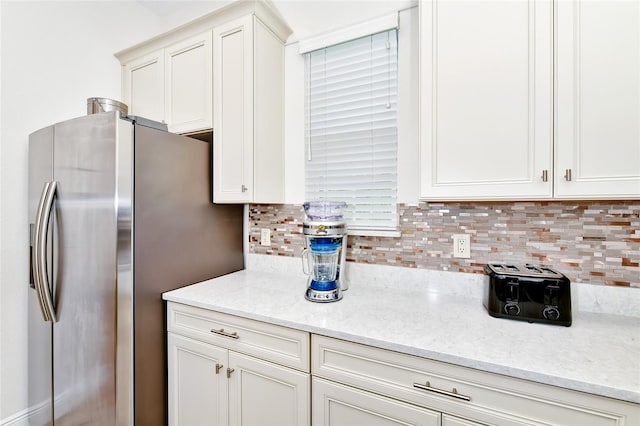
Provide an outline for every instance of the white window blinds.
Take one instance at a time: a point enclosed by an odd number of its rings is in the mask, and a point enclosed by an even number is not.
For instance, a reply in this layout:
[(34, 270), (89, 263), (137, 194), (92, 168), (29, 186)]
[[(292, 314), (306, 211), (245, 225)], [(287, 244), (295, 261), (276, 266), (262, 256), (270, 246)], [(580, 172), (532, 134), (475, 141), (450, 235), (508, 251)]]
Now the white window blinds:
[(306, 54), (307, 75), (306, 80), (306, 172), (305, 188), (307, 200), (333, 199), (345, 201), (348, 205), (345, 216), (349, 230), (396, 230), (398, 225), (396, 200), (397, 184), (397, 30), (394, 29), (314, 51)]

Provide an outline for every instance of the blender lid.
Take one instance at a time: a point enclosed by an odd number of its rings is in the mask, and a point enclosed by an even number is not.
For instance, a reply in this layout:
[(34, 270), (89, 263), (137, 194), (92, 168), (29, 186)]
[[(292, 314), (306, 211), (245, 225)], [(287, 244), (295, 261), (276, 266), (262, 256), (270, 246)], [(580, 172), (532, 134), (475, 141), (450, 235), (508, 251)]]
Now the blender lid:
[(313, 201), (306, 201), (303, 206), (306, 216), (312, 221), (339, 221), (343, 220), (343, 214), (344, 210), (347, 206), (346, 202), (334, 200), (317, 200)]

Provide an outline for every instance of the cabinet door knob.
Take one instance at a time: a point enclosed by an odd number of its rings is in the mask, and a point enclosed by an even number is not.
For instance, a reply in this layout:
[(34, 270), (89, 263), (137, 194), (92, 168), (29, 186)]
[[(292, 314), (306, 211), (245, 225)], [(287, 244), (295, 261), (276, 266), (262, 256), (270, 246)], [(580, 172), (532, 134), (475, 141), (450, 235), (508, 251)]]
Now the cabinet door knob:
[(566, 181), (571, 181), (572, 179), (572, 171), (571, 169), (567, 169), (566, 168), (564, 177)]
[(546, 169), (542, 171), (542, 175), (541, 177), (543, 182), (547, 182), (548, 180), (548, 169), (547, 171)]
[(242, 192), (247, 192), (248, 190), (248, 188), (244, 185), (243, 184), (241, 188)]
[(231, 377), (231, 373), (232, 373), (236, 370), (232, 368), (227, 368), (227, 378), (230, 378)]
[(220, 370), (224, 367), (223, 366), (222, 364), (216, 364), (215, 368), (216, 372), (216, 374), (219, 374)]

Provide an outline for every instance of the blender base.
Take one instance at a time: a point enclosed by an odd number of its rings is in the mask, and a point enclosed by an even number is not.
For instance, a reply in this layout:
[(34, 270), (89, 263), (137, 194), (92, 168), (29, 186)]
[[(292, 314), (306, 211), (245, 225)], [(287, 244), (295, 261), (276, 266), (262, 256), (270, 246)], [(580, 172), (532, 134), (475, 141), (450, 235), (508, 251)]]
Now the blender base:
[(334, 289), (326, 291), (315, 290), (311, 288), (307, 288), (305, 295), (305, 299), (314, 302), (318, 302), (325, 303), (339, 301), (342, 297), (342, 293), (339, 288)]

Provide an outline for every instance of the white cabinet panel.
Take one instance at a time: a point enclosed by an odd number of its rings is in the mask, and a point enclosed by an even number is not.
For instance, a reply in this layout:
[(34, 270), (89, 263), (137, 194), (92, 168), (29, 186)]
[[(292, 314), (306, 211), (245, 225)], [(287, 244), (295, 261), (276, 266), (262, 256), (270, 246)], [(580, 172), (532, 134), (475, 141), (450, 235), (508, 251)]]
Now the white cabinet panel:
[(468, 420), (463, 419), (448, 415), (443, 414), (442, 419), (442, 426), (483, 426), (483, 424)]
[(167, 325), (168, 331), (220, 346), (265, 360), (307, 372), (309, 372), (309, 333), (249, 319), (212, 311), (196, 307), (170, 302), (167, 306)]
[(164, 122), (165, 118), (164, 111), (164, 58), (163, 51), (159, 50), (127, 63), (124, 68), (125, 89), (124, 92), (124, 103), (128, 105), (129, 110), (129, 114), (143, 117), (157, 121)]
[(640, 194), (640, 1), (597, 0), (593, 1), (558, 1), (556, 5), (557, 15), (557, 55), (556, 62), (557, 84), (556, 127), (556, 196), (562, 198), (638, 198)]
[(212, 51), (211, 30), (197, 36), (189, 38), (130, 61), (124, 65), (124, 101), (129, 107), (129, 113), (135, 115), (166, 123), (170, 131), (176, 133), (185, 133), (212, 129)]
[(440, 426), (440, 413), (429, 410), (339, 384), (313, 377), (313, 426), (350, 425), (384, 426), (407, 425)]
[(251, 357), (230, 351), (229, 358), (229, 365), (233, 370), (229, 382), (229, 395), (230, 403), (229, 421), (231, 425), (298, 425), (303, 426), (309, 424), (310, 410), (310, 375)]
[(228, 416), (227, 387), (227, 382), (224, 368), (227, 363), (227, 350), (168, 332), (168, 375), (169, 425), (183, 426), (218, 425), (226, 425)]
[(433, 1), (421, 2), (421, 82), (422, 198), (434, 199), (513, 198), (545, 198), (551, 196), (551, 181), (542, 178), (543, 171), (551, 172), (552, 156), (552, 5), (547, 0), (497, 2), (481, 1)]
[(283, 134), (284, 110), (283, 98), (284, 60), (283, 42), (260, 20), (251, 14), (215, 28), (213, 33), (214, 45), (214, 203), (245, 203), (249, 202), (270, 203), (280, 203), (284, 201), (284, 138)]
[(200, 35), (188, 39), (165, 48), (165, 75), (166, 113), (170, 131), (177, 133), (189, 132), (208, 129), (212, 128), (212, 34), (210, 30)]
[(254, 82), (254, 160), (253, 164), (254, 176), (253, 202), (260, 203), (283, 202), (284, 198), (284, 87), (284, 51), (282, 43), (261, 21), (256, 19), (254, 26), (255, 35), (254, 39), (255, 45), (254, 63), (255, 67)]
[(248, 16), (214, 29), (215, 50), (214, 95), (214, 155), (215, 185), (214, 202), (250, 202), (252, 198), (253, 178), (252, 170), (253, 166), (253, 16)]

